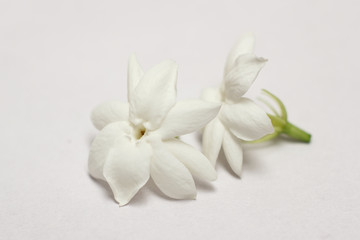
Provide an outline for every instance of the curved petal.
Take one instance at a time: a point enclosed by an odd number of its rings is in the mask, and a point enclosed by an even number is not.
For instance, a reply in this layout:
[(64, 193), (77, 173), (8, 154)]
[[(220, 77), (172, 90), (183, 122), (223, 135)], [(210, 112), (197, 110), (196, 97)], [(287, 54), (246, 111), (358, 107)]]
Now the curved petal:
[(200, 100), (193, 100), (189, 101), (182, 101), (177, 103), (170, 111), (167, 116), (162, 123), (160, 127), (157, 131), (162, 137), (164, 139), (168, 139), (190, 133), (200, 129), (213, 119), (218, 113), (220, 109), (221, 105), (217, 103), (213, 103)]
[(133, 92), (140, 81), (144, 74), (144, 72), (142, 68), (138, 62), (135, 54), (133, 54), (129, 57), (128, 64), (128, 102), (132, 98)]
[(165, 150), (165, 146), (160, 142), (153, 143), (153, 149), (154, 153), (152, 159), (150, 170), (151, 176), (155, 183), (162, 192), (166, 195), (172, 198), (177, 199), (196, 199), (196, 190), (194, 181), (188, 169), (169, 152)]
[(225, 129), (221, 122), (220, 122), (218, 118), (216, 118), (210, 122), (205, 128), (203, 133), (202, 142), (203, 152), (205, 156), (209, 159), (210, 163), (214, 166), (218, 157), (219, 151), (220, 151), (224, 133)]
[(119, 121), (124, 121), (128, 120), (129, 114), (129, 106), (127, 103), (123, 103), (119, 101), (108, 101), (99, 105), (92, 111), (91, 115), (91, 119), (94, 126), (99, 130), (103, 129), (105, 126), (111, 123)]
[(130, 133), (131, 129), (128, 122), (118, 122), (112, 123), (103, 128), (93, 141), (91, 145), (88, 162), (88, 168), (90, 175), (96, 178), (100, 179), (105, 180), (103, 173), (103, 167), (104, 165), (110, 150), (115, 144), (118, 139), (123, 137), (126, 134)]
[(228, 127), (232, 134), (239, 138), (243, 140), (250, 141), (258, 139), (264, 136), (264, 135), (272, 133), (274, 130), (270, 119), (267, 115), (264, 110), (259, 107), (251, 100), (246, 98), (242, 98), (237, 104), (230, 105), (224, 104), (219, 114), (220, 118), (224, 125)]
[(111, 188), (113, 192), (115, 200), (122, 206), (128, 203), (133, 197), (147, 182), (150, 176), (150, 170), (151, 148), (149, 144), (143, 142), (136, 144), (135, 142), (131, 142), (129, 138), (121, 138), (111, 150), (105, 163), (103, 171), (104, 176)]
[(213, 181), (217, 179), (217, 174), (215, 170), (206, 157), (202, 153), (195, 149), (191, 146), (181, 141), (176, 139), (172, 139), (164, 142), (166, 147), (178, 160), (184, 164), (186, 168), (190, 171), (192, 175), (197, 177), (200, 179), (208, 181)]
[(241, 147), (239, 139), (238, 139), (229, 132), (225, 131), (224, 135), (223, 144), (222, 144), (225, 156), (232, 170), (240, 177), (241, 177), (241, 173), (243, 161), (243, 154), (242, 147)]
[(258, 74), (262, 68), (265, 64), (267, 60), (262, 58), (258, 58), (252, 54), (247, 54), (245, 55), (240, 55), (237, 59), (235, 65), (227, 74), (224, 79), (225, 85), (225, 92), (226, 100), (232, 102), (236, 102), (240, 100), (242, 96), (246, 93), (251, 86), (255, 80)]
[(227, 58), (225, 66), (224, 76), (226, 76), (229, 71), (233, 68), (236, 60), (240, 55), (252, 53), (254, 52), (255, 44), (255, 37), (253, 33), (247, 33), (240, 37), (240, 38), (235, 44), (230, 51)]
[(148, 70), (135, 89), (129, 101), (130, 105), (130, 119), (133, 124), (137, 125), (143, 122), (145, 127), (150, 130), (154, 130), (158, 128), (170, 109), (174, 106), (176, 99), (176, 90), (177, 66), (175, 62), (171, 61), (165, 61)]
[(206, 88), (202, 91), (201, 98), (201, 99), (206, 101), (220, 103), (222, 102), (223, 98), (222, 94), (219, 88)]

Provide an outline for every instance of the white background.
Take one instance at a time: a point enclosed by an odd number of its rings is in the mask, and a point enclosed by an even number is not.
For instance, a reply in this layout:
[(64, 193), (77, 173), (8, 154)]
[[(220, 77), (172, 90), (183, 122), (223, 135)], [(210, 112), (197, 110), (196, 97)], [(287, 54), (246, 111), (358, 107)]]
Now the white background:
[[(360, 239), (360, 225), (359, 90), (359, 1), (304, 0), (300, 1), (239, 1), (96, 1), (0, 1), (0, 239), (243, 239)], [(97, 132), (89, 120), (89, 114), (93, 107), (108, 99), (126, 99), (126, 82), (127, 60), (130, 53), (136, 52), (141, 63), (146, 69), (165, 59), (175, 59), (179, 65), (178, 99), (198, 98), (203, 87), (218, 85), (221, 80), (225, 58), (230, 48), (242, 33), (252, 30), (257, 36), (256, 55), (266, 57), (269, 61), (250, 90), (249, 96), (256, 96), (264, 87), (280, 97), (287, 106), (290, 120), (313, 134), (312, 143), (308, 144), (280, 140), (267, 144), (246, 147), (242, 179), (236, 178), (222, 160), (217, 164), (218, 180), (213, 183), (197, 183), (198, 199), (189, 201), (177, 201), (166, 198), (151, 183), (144, 187), (127, 206), (119, 208), (107, 188), (91, 179), (87, 172), (87, 158), (91, 141)], [(201, 143), (195, 134), (183, 138), (199, 148)]]

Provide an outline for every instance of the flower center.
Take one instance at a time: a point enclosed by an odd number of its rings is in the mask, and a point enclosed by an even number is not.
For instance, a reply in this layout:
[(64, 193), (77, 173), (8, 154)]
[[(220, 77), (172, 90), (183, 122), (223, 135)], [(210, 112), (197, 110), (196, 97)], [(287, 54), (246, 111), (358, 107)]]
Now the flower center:
[(144, 135), (146, 132), (146, 128), (141, 124), (134, 127), (134, 138), (137, 140), (141, 139)]

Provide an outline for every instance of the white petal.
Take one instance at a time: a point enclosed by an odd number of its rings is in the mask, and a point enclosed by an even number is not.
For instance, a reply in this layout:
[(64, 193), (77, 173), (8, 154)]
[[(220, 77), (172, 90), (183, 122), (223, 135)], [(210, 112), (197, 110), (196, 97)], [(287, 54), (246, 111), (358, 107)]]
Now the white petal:
[(243, 159), (243, 154), (242, 147), (241, 147), (239, 139), (238, 139), (229, 132), (225, 130), (223, 144), (223, 149), (227, 160), (230, 166), (235, 173), (236, 173), (240, 178), (241, 174)]
[(151, 148), (149, 144), (143, 142), (136, 144), (135, 142), (131, 142), (128, 138), (121, 138), (111, 150), (105, 163), (103, 173), (113, 192), (116, 201), (122, 206), (128, 203), (133, 197), (147, 182), (150, 176), (150, 170)]
[(174, 106), (176, 99), (176, 90), (177, 66), (175, 62), (171, 61), (165, 61), (148, 70), (137, 86), (132, 97), (129, 101), (130, 105), (130, 120), (136, 125), (144, 121), (144, 125), (147, 129), (152, 130), (157, 129), (169, 111)]
[(202, 91), (201, 98), (201, 99), (207, 101), (211, 102), (215, 102), (219, 103), (222, 102), (223, 98), (222, 94), (219, 88), (206, 88)]
[(264, 136), (264, 135), (272, 133), (274, 130), (271, 121), (265, 112), (251, 100), (246, 98), (242, 98), (238, 103), (233, 105), (223, 104), (219, 115), (221, 120), (226, 127), (237, 137), (243, 140), (249, 141), (258, 139)]
[(91, 119), (94, 126), (99, 130), (103, 129), (105, 126), (111, 123), (121, 121), (127, 121), (129, 117), (129, 106), (127, 103), (123, 103), (119, 101), (108, 101), (99, 105), (92, 111), (91, 115)]
[(171, 139), (173, 140), (168, 140), (164, 142), (166, 147), (175, 157), (185, 165), (192, 174), (200, 179), (208, 181), (213, 181), (217, 179), (217, 174), (215, 170), (206, 157), (202, 153), (191, 146), (181, 141), (176, 139)]
[(202, 142), (203, 152), (205, 156), (209, 159), (210, 163), (214, 166), (218, 157), (219, 151), (220, 151), (224, 133), (225, 129), (221, 122), (220, 122), (218, 118), (216, 118), (210, 122), (205, 128), (203, 133)]
[(170, 111), (157, 131), (162, 137), (164, 139), (168, 139), (190, 133), (199, 130), (203, 127), (215, 117), (218, 113), (220, 109), (221, 105), (217, 103), (208, 102), (200, 100), (193, 100), (189, 101), (182, 101), (177, 103)]
[(188, 169), (177, 159), (168, 151), (166, 151), (166, 147), (161, 143), (153, 144), (154, 153), (152, 158), (150, 174), (155, 183), (162, 192), (166, 195), (172, 198), (177, 199), (196, 199), (196, 190), (194, 181)]
[(135, 54), (133, 54), (129, 57), (128, 64), (128, 102), (132, 98), (133, 92), (140, 81), (144, 74), (144, 72), (142, 68), (138, 62)]
[(128, 122), (116, 122), (108, 125), (102, 129), (92, 142), (89, 155), (88, 165), (89, 173), (94, 177), (100, 179), (105, 180), (103, 173), (103, 167), (108, 155), (110, 150), (115, 144), (118, 139), (123, 137), (127, 133), (131, 130)]
[(258, 74), (262, 68), (265, 64), (267, 60), (262, 58), (258, 58), (252, 54), (247, 54), (245, 55), (240, 55), (237, 59), (235, 65), (227, 74), (224, 79), (225, 85), (225, 92), (226, 100), (232, 102), (237, 102), (248, 90), (251, 86), (255, 80)]
[(255, 44), (255, 37), (253, 33), (246, 33), (237, 41), (230, 51), (229, 55), (228, 55), (225, 67), (224, 76), (233, 68), (236, 60), (240, 55), (252, 53), (254, 52)]

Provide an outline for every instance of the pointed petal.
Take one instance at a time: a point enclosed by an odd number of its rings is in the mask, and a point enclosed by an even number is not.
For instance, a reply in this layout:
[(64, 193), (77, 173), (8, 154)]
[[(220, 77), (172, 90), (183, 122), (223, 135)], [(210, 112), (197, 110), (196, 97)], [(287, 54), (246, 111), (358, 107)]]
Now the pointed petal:
[(203, 127), (215, 117), (218, 113), (220, 109), (221, 105), (217, 103), (213, 103), (200, 100), (193, 100), (189, 101), (182, 101), (177, 103), (170, 111), (157, 131), (162, 137), (164, 139), (168, 139), (190, 133), (199, 130)]
[(202, 140), (203, 146), (203, 152), (205, 156), (209, 159), (210, 163), (214, 166), (218, 157), (219, 151), (220, 151), (224, 133), (225, 129), (224, 127), (218, 118), (216, 118), (210, 122), (205, 128), (203, 134)]
[(247, 54), (245, 55), (240, 55), (237, 59), (235, 65), (227, 74), (224, 79), (225, 85), (225, 92), (226, 100), (232, 102), (237, 102), (248, 90), (251, 86), (255, 80), (258, 74), (262, 68), (265, 64), (267, 60), (262, 58), (258, 58), (252, 54)]
[(196, 190), (194, 181), (188, 169), (177, 159), (168, 151), (167, 152), (164, 144), (160, 142), (156, 142), (156, 143), (152, 144), (154, 152), (152, 159), (151, 166), (151, 176), (155, 183), (162, 192), (166, 195), (172, 198), (177, 199), (196, 199)]
[(202, 153), (191, 146), (181, 141), (176, 139), (171, 139), (173, 140), (168, 140), (164, 142), (166, 147), (178, 160), (184, 164), (186, 168), (190, 171), (192, 175), (197, 177), (200, 179), (208, 181), (213, 181), (217, 179), (217, 174), (215, 170), (206, 157)]
[(150, 176), (150, 170), (151, 148), (149, 144), (143, 142), (138, 144), (132, 142), (127, 138), (123, 138), (117, 142), (115, 147), (112, 148), (105, 163), (103, 173), (113, 192), (115, 200), (122, 206), (128, 203), (133, 197), (147, 182)]
[(165, 61), (148, 70), (137, 86), (132, 97), (129, 101), (130, 105), (130, 120), (136, 125), (141, 122), (145, 122), (144, 125), (148, 130), (154, 130), (158, 128), (170, 109), (174, 106), (176, 99), (176, 90), (177, 68), (176, 62), (171, 61)]
[(240, 144), (240, 140), (238, 139), (229, 132), (225, 130), (223, 144), (223, 149), (227, 160), (232, 170), (240, 177), (241, 177), (241, 173), (243, 160), (243, 153), (242, 148)]
[(119, 101), (108, 101), (99, 105), (92, 111), (91, 115), (91, 119), (94, 126), (99, 130), (103, 129), (105, 126), (111, 123), (121, 121), (127, 121), (129, 116), (129, 106), (127, 103), (123, 103)]
[(103, 128), (93, 141), (91, 145), (88, 162), (88, 168), (90, 175), (96, 178), (100, 179), (105, 180), (103, 173), (103, 167), (104, 165), (110, 150), (115, 144), (118, 139), (124, 136), (124, 134), (129, 133), (130, 129), (128, 122), (118, 122), (112, 123)]
[(229, 55), (228, 55), (225, 67), (224, 75), (226, 75), (234, 66), (236, 60), (240, 55), (252, 53), (254, 52), (255, 44), (255, 37), (253, 33), (246, 33), (237, 41), (230, 51)]
[(201, 99), (206, 101), (219, 103), (222, 102), (223, 96), (222, 98), (222, 93), (221, 93), (219, 88), (206, 88), (202, 91), (201, 98)]
[(130, 100), (133, 96), (133, 92), (140, 81), (144, 74), (144, 72), (137, 59), (135, 54), (133, 54), (129, 57), (128, 64), (128, 100), (130, 103)]
[(267, 115), (264, 110), (259, 107), (251, 100), (246, 98), (242, 98), (237, 104), (229, 105), (224, 103), (219, 115), (224, 125), (228, 127), (232, 134), (239, 138), (243, 140), (250, 141), (258, 139), (264, 136), (264, 135), (272, 133), (274, 130), (270, 119)]

